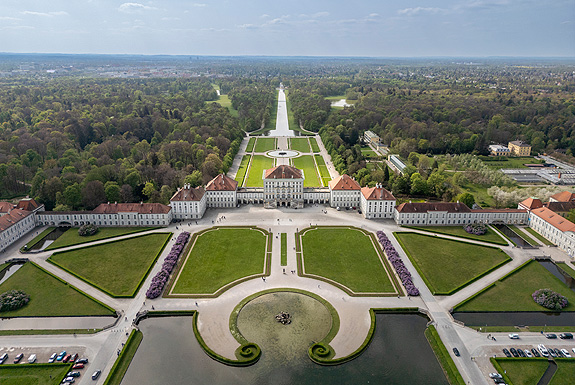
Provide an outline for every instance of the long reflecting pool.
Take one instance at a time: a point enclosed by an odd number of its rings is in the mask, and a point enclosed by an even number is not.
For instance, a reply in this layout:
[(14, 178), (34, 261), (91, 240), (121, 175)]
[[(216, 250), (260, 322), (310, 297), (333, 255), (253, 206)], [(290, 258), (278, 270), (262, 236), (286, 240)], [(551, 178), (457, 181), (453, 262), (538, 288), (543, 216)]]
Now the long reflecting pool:
[(372, 342), (363, 354), (355, 360), (342, 365), (330, 367), (314, 364), (306, 354), (289, 359), (276, 360), (273, 353), (263, 350), (261, 359), (254, 365), (244, 368), (227, 366), (210, 359), (199, 345), (192, 331), (192, 317), (149, 318), (140, 323), (144, 338), (124, 378), (122, 385), (159, 384), (285, 384), (375, 384), (398, 385), (410, 384), (449, 385), (424, 335), (427, 319), (417, 315), (389, 314), (376, 314), (377, 327)]

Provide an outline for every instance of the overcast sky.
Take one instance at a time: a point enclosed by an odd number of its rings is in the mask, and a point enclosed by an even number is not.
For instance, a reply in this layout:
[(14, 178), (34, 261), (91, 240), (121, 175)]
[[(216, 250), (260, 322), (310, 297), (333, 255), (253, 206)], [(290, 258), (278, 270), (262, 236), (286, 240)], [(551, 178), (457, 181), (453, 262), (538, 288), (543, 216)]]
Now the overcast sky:
[(575, 0), (569, 0), (256, 0), (252, 1), (228, 0), (164, 0), (127, 2), (107, 0), (0, 0), (0, 51), (5, 52), (216, 55), (270, 55), (415, 57), (422, 56), (575, 56)]

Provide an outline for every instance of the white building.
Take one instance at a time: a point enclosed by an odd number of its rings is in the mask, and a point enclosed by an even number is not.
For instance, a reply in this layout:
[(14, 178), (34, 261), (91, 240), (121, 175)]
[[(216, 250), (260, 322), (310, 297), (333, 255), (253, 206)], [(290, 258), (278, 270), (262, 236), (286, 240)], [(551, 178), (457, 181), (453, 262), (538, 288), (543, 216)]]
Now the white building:
[(368, 219), (375, 218), (393, 218), (395, 210), (396, 198), (387, 190), (380, 185), (376, 185), (375, 187), (365, 187), (361, 189), (360, 206), (364, 217)]
[(364, 132), (364, 142), (368, 144), (370, 143), (374, 143), (377, 147), (379, 145), (381, 141), (379, 136), (373, 132), (369, 130)]
[(44, 210), (44, 205), (40, 205), (31, 198), (24, 198), (16, 206), (9, 202), (0, 202), (0, 251), (6, 250), (6, 248), (36, 227), (36, 214)]
[(219, 174), (207, 184), (205, 189), (207, 206), (208, 208), (235, 207), (237, 204), (237, 196), (238, 182), (230, 178), (224, 174)]
[(566, 252), (572, 259), (575, 255), (575, 224), (549, 209), (545, 207), (542, 207), (531, 210), (529, 216), (529, 226), (544, 237)]
[(508, 147), (501, 145), (497, 144), (495, 145), (489, 145), (488, 148), (490, 152), (491, 155), (496, 156), (508, 156), (512, 153)]
[(329, 185), (330, 198), (329, 202), (331, 207), (339, 207), (344, 208), (359, 207), (360, 205), (361, 187), (354, 179), (344, 174), (337, 178), (330, 181), (328, 185)]
[(304, 203), (303, 188), (304, 178), (303, 171), (291, 166), (285, 165), (280, 165), (264, 171), (263, 180), (264, 187), (263, 191), (264, 195), (264, 208), (286, 207), (297, 208), (303, 208)]
[(172, 214), (174, 219), (198, 219), (203, 217), (207, 206), (207, 199), (204, 188), (202, 187), (191, 188), (190, 184), (186, 184), (175, 193), (170, 200), (170, 205), (172, 209)]

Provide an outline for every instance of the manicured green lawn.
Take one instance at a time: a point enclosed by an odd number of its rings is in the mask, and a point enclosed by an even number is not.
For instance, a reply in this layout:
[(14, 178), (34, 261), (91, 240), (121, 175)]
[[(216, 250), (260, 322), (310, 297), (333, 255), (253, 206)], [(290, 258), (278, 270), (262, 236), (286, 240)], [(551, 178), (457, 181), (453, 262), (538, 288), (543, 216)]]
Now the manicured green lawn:
[(320, 152), (320, 148), (317, 142), (315, 137), (310, 137), (309, 139), (312, 151), (315, 153), (319, 153)]
[(307, 230), (301, 237), (304, 267), (305, 274), (311, 274), (327, 278), (345, 286), (356, 293), (391, 293), (396, 290), (377, 252), (370, 236), (358, 229), (321, 227)]
[[(55, 230), (55, 227), (48, 227), (48, 228), (44, 230), (39, 234), (31, 241), (26, 245), (28, 248), (29, 251), (31, 249), (39, 242), (50, 233)], [(20, 249), (23, 250), (24, 250), (24, 248)]]
[[(286, 104), (288, 119), (288, 125), (290, 130), (292, 130), (300, 132), (305, 135), (307, 135), (308, 134), (301, 131), (299, 124), (294, 117), (289, 96), (289, 90), (285, 90), (286, 100)], [(277, 109), (277, 104), (276, 107)]]
[(484, 164), (493, 169), (499, 169), (503, 168), (507, 169), (528, 168), (523, 164), (540, 164), (541, 161), (532, 157), (508, 157), (507, 160), (497, 160), (489, 161), (483, 160)]
[(238, 117), (238, 111), (233, 108), (232, 105), (231, 101), (228, 96), (229, 95), (220, 95), (219, 99), (215, 101), (209, 101), (206, 103), (217, 103), (221, 105), (223, 107), (227, 108), (232, 116), (237, 117)]
[[(54, 363), (50, 364), (5, 364), (0, 366), (0, 384), (5, 385), (57, 385), (63, 380), (66, 374), (71, 368), (71, 364)], [(10, 355), (9, 360), (11, 360), (16, 353)]]
[(133, 330), (130, 335), (120, 354), (109, 373), (103, 385), (120, 385), (125, 374), (128, 369), (135, 354), (143, 338), (143, 333), (138, 330)]
[(433, 294), (438, 295), (449, 295), (463, 287), (497, 267), (511, 260), (503, 251), (497, 248), (489, 247), (414, 233), (404, 232), (396, 232), (394, 234)]
[(446, 374), (450, 384), (457, 385), (466, 385), (454, 362), (438, 334), (436, 328), (431, 324), (424, 332), (427, 339), (443, 369)]
[(508, 243), (503, 239), (494, 231), (489, 227), (484, 235), (469, 234), (464, 230), (463, 226), (419, 226), (421, 227), (413, 226), (406, 226), (404, 227), (422, 230), (435, 233), (448, 235), (481, 241), (491, 243), (502, 245), (507, 245)]
[(481, 312), (490, 311), (545, 311), (546, 309), (534, 302), (531, 296), (536, 290), (544, 288), (549, 288), (567, 297), (569, 303), (563, 311), (575, 311), (575, 293), (571, 290), (560, 280), (547, 270), (539, 263), (531, 260), (530, 261), (499, 280), (485, 290), (478, 293), (468, 300), (463, 302), (455, 307), (455, 311), (477, 311)]
[(70, 228), (65, 232), (46, 248), (46, 250), (52, 250), (84, 243), (126, 235), (145, 231), (154, 229), (154, 227), (100, 227), (98, 232), (92, 236), (78, 236), (78, 228)]
[(151, 267), (173, 233), (155, 233), (147, 235), (69, 251), (54, 254), (47, 260), (68, 271), (81, 279), (113, 296), (130, 297), (134, 296)]
[(241, 161), (240, 165), (236, 174), (235, 180), (238, 182), (240, 187), (243, 186), (244, 179), (248, 168), (251, 155), (244, 155)]
[(563, 262), (556, 262), (556, 265), (567, 274), (575, 279), (575, 270), (565, 263)]
[(322, 185), (318, 177), (315, 161), (313, 156), (309, 155), (305, 155), (292, 159), (293, 166), (304, 171), (304, 187), (321, 187)]
[(249, 153), (253, 151), (256, 139), (255, 137), (250, 137), (245, 151)]
[(82, 292), (73, 288), (68, 284), (56, 278), (36, 265), (29, 262), (24, 265), (4, 282), (0, 286), (0, 293), (12, 290), (21, 290), (31, 296), (28, 304), (22, 308), (14, 311), (0, 313), (0, 317), (47, 317), (70, 316), (88, 316), (92, 315), (109, 316), (116, 314), (112, 309), (92, 299)]
[(305, 138), (290, 138), (289, 141), (289, 147), (290, 149), (298, 151), (302, 153), (310, 153), (311, 151), (309, 143), (307, 138), (303, 137)]
[(244, 183), (245, 186), (250, 187), (263, 187), (263, 171), (272, 168), (274, 165), (274, 159), (261, 155), (253, 155), (247, 179)]
[(548, 359), (542, 358), (528, 358), (524, 359), (502, 358), (495, 358), (496, 361), (500, 366), (502, 370), (500, 374), (505, 374), (514, 385), (536, 385), (547, 369), (549, 365)]
[(274, 99), (270, 106), (270, 112), (268, 121), (267, 121), (265, 126), (263, 132), (276, 129), (277, 116), (278, 106), (278, 101), (279, 91), (274, 94)]
[(234, 281), (245, 277), (264, 273), (265, 265), (267, 235), (258, 229), (240, 228), (217, 228), (203, 233), (198, 236), (184, 264), (179, 272), (174, 286), (170, 294), (212, 294), (224, 286)]
[(282, 233), (281, 236), (281, 265), (283, 266), (287, 266), (287, 235), (286, 233)]
[(548, 240), (531, 228), (529, 227), (525, 227), (525, 230), (529, 233), (535, 238), (539, 240), (543, 245), (553, 245), (553, 243)]
[(276, 138), (275, 138), (258, 137), (256, 142), (254, 151), (257, 153), (263, 153), (272, 150), (276, 149)]
[(370, 157), (376, 157), (379, 155), (369, 147), (362, 147), (361, 149), (362, 155), (369, 158)]
[(549, 385), (572, 385), (575, 381), (575, 359), (556, 359), (556, 361), (558, 368), (552, 379), (549, 383)]
[(314, 155), (318, 168), (323, 185), (323, 186), (327, 186), (331, 178), (329, 171), (324, 160), (322, 156), (318, 154)]

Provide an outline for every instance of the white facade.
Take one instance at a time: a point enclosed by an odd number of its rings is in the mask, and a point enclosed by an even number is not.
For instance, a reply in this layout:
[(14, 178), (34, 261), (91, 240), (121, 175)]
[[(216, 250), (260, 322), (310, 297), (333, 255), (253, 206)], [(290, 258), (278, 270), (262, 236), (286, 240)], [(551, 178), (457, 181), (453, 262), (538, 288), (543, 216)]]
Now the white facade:
[(360, 207), (360, 202), (361, 190), (331, 190), (330, 195), (330, 207), (341, 207), (343, 208), (348, 207)]
[(237, 205), (237, 193), (235, 190), (231, 191), (211, 191), (207, 190), (206, 193), (206, 197), (207, 207), (211, 208), (215, 208), (234, 207)]
[(182, 220), (187, 219), (199, 219), (203, 217), (207, 207), (207, 195), (202, 187), (193, 188), (189, 185), (184, 185), (184, 187), (180, 189), (174, 194), (170, 200), (170, 205), (172, 209), (172, 214), (174, 219)]
[(18, 240), (36, 227), (35, 218), (35, 213), (31, 212), (27, 212), (22, 210), (14, 209), (9, 213), (2, 216), (2, 222), (7, 224), (3, 225), (3, 229), (0, 233), (0, 251), (4, 251), (10, 245)]
[(296, 208), (303, 208), (304, 202), (303, 188), (304, 180), (303, 171), (291, 166), (281, 165), (264, 171), (263, 185), (264, 205), (265, 208), (287, 207)]
[(117, 226), (121, 227), (140, 226), (167, 226), (171, 223), (173, 218), (172, 211), (165, 213), (147, 213), (129, 212), (107, 213), (79, 212), (48, 212), (44, 211), (37, 214), (37, 221), (39, 226), (70, 226), (77, 227), (87, 224), (93, 224), (102, 227)]
[(530, 211), (529, 216), (529, 226), (541, 235), (553, 243), (559, 248), (566, 252), (572, 259), (575, 255), (575, 224), (548, 209), (544, 207)]

